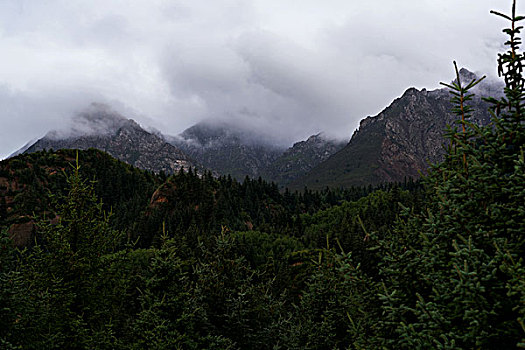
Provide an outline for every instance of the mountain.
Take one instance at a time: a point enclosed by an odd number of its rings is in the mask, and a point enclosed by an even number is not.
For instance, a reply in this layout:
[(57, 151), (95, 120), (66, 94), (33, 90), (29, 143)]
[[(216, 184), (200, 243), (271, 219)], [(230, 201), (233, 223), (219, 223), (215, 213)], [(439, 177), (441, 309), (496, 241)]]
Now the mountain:
[(100, 104), (93, 104), (89, 109), (75, 117), (72, 129), (65, 131), (52, 131), (29, 147), (23, 153), (29, 153), (47, 149), (84, 149), (95, 148), (106, 152), (118, 159), (139, 168), (156, 172), (174, 173), (183, 168), (195, 167), (195, 165), (183, 151), (167, 142), (160, 136), (144, 130), (141, 126), (131, 119), (127, 119), (121, 115)]
[[(347, 146), (313, 169), (305, 176), (296, 180), (289, 185), (293, 189), (300, 189), (306, 186), (312, 189), (320, 189), (326, 186), (342, 186), (363, 185), (402, 181), (408, 177), (417, 178), (433, 163), (441, 161), (445, 152), (443, 145), (446, 126), (453, 125), (459, 119), (452, 111), (451, 96), (446, 88), (430, 91), (411, 88), (376, 116), (363, 119)], [(502, 85), (492, 82), (482, 82), (473, 91), (476, 95), (469, 104), (475, 108), (471, 121), (479, 125), (484, 125), (490, 122), (490, 115), (487, 110), (488, 104), (482, 100), (480, 96), (493, 96), (502, 94)], [(464, 82), (477, 78), (473, 73), (461, 68), (460, 78)]]
[(165, 137), (171, 144), (181, 149), (187, 154), (205, 167), (223, 175), (230, 175), (240, 181), (247, 176), (254, 178), (261, 176), (263, 171), (279, 157), (284, 151), (283, 147), (276, 146), (258, 136), (252, 131), (241, 129), (233, 125), (224, 123), (207, 121), (199, 123), (187, 129), (177, 136)]
[(347, 142), (333, 140), (322, 134), (313, 135), (306, 140), (298, 142), (288, 149), (277, 145), (252, 130), (244, 130), (231, 124), (207, 121), (199, 123), (187, 129), (177, 137), (166, 137), (172, 144), (180, 148), (191, 157), (207, 168), (212, 170), (219, 174), (224, 175), (229, 174), (240, 181), (247, 176), (254, 178), (261, 177), (267, 180), (276, 182), (282, 187), (286, 185), (293, 180), (304, 175), (315, 166), (343, 147)]
[[(89, 110), (77, 116), (69, 131), (53, 131), (27, 148), (26, 153), (47, 149), (75, 148), (84, 149), (93, 147), (107, 152), (117, 158), (142, 169), (170, 173), (199, 164), (219, 175), (230, 175), (238, 180), (261, 177), (292, 189), (301, 189), (306, 186), (312, 189), (321, 189), (327, 186), (335, 187), (373, 184), (402, 181), (406, 178), (416, 178), (428, 168), (429, 164), (441, 161), (444, 153), (443, 144), (446, 125), (453, 125), (457, 118), (452, 112), (451, 96), (446, 88), (430, 91), (411, 88), (376, 116), (363, 119), (348, 144), (330, 139), (322, 134), (314, 135), (304, 141), (298, 142), (288, 149), (259, 134), (256, 130), (244, 129), (231, 123), (212, 121), (200, 122), (176, 136), (167, 136), (146, 131), (131, 119), (127, 119), (103, 105), (93, 104)], [(479, 96), (500, 95), (503, 87), (497, 83), (484, 81), (472, 90), (478, 95), (471, 102), (476, 111), (472, 119), (476, 123), (482, 125), (488, 123), (490, 119), (486, 104)], [(477, 78), (474, 73), (462, 68), (460, 75), (463, 82)]]
[(264, 177), (281, 185), (286, 185), (298, 178), (307, 174), (312, 168), (326, 160), (332, 155), (344, 147), (348, 142), (328, 138), (323, 133), (310, 136), (307, 140), (298, 142), (288, 149), (265, 169)]
[(116, 158), (139, 168), (156, 172), (174, 173), (180, 169), (198, 166), (212, 170), (215, 175), (229, 175), (241, 181), (247, 176), (255, 178), (260, 176), (278, 183), (282, 186), (303, 175), (314, 166), (324, 160), (344, 145), (319, 134), (312, 136), (307, 140), (299, 142), (287, 149), (250, 130), (246, 130), (234, 125), (221, 122), (208, 121), (199, 123), (187, 129), (177, 136), (163, 135), (159, 132), (148, 132), (131, 119), (127, 119), (104, 105), (92, 104), (89, 109), (75, 117), (71, 127), (49, 132), (44, 138), (31, 142), (10, 156), (13, 157), (19, 154), (54, 149), (86, 149), (93, 148), (105, 151)]

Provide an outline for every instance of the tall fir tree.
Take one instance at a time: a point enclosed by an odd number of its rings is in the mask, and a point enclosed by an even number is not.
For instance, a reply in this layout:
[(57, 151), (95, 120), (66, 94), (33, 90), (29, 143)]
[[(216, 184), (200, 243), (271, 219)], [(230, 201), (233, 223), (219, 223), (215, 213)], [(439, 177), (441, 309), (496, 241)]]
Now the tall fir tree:
[(77, 153), (77, 160), (72, 173), (66, 178), (70, 189), (64, 198), (56, 198), (57, 208), (57, 217), (53, 220), (41, 219), (38, 224), (37, 243), (32, 249), (23, 266), (23, 271), (27, 280), (32, 282), (28, 285), (27, 293), (38, 300), (32, 313), (25, 314), (20, 320), (24, 325), (24, 336), (18, 338), (23, 348), (89, 348), (92, 343), (107, 333), (107, 325), (111, 323), (110, 318), (104, 318), (104, 292), (97, 283), (101, 271), (104, 266), (103, 257), (116, 249), (120, 242), (121, 234), (109, 226), (109, 217), (102, 208), (102, 203), (94, 193), (94, 184), (85, 180), (80, 174)]
[[(427, 348), (450, 349), (474, 348), (493, 349), (524, 347), (524, 256), (525, 208), (524, 144), (525, 136), (524, 81), (522, 74), (523, 55), (519, 50), (520, 41), (518, 36), (522, 28), (516, 24), (524, 18), (516, 15), (514, 1), (511, 16), (493, 13), (510, 21), (511, 26), (503, 31), (509, 36), (507, 52), (498, 57), (499, 74), (505, 79), (505, 96), (499, 100), (492, 98), (492, 124), (482, 128), (469, 121), (470, 109), (467, 104), (472, 95), (468, 91), (480, 81), (462, 82), (456, 67), (457, 79), (450, 87), (459, 117), (458, 127), (449, 130), (450, 147), (445, 162), (434, 167), (425, 181), (430, 194), (428, 211), (423, 218), (411, 218), (403, 225), (412, 227), (409, 240), (400, 239), (396, 247), (388, 252), (383, 260), (382, 273), (385, 287), (381, 296), (385, 316), (381, 322), (384, 327), (383, 345), (394, 348), (420, 349)], [(411, 279), (402, 278), (405, 272)]]

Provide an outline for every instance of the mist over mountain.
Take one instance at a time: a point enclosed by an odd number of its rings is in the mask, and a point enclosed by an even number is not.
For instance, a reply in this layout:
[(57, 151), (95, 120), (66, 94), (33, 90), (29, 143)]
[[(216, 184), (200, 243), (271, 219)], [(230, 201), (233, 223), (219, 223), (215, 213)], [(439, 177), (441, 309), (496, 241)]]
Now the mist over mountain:
[(195, 124), (176, 137), (166, 137), (172, 144), (180, 148), (192, 158), (204, 166), (215, 171), (220, 174), (229, 174), (240, 181), (247, 176), (254, 178), (261, 177), (267, 180), (273, 181), (284, 187), (290, 182), (304, 175), (315, 166), (343, 147), (347, 142), (332, 138), (323, 133), (311, 136), (306, 140), (297, 142), (287, 148), (275, 143), (266, 136), (258, 134), (257, 130), (243, 128), (229, 123), (208, 121)]
[[(198, 166), (210, 170), (217, 175), (230, 175), (239, 180), (261, 177), (279, 184), (281, 188), (289, 185), (292, 189), (333, 187), (374, 184), (403, 181), (407, 178), (418, 178), (430, 165), (441, 161), (444, 153), (444, 133), (447, 125), (453, 125), (457, 118), (452, 112), (451, 96), (446, 88), (432, 90), (409, 88), (378, 115), (361, 120), (359, 129), (355, 131), (349, 143), (330, 137), (323, 133), (314, 135), (287, 148), (265, 133), (241, 123), (210, 120), (198, 123), (175, 136), (167, 135), (158, 130), (147, 131), (135, 122), (116, 112), (106, 105), (93, 103), (85, 110), (74, 117), (71, 126), (52, 131), (32, 145), (28, 144), (18, 152), (33, 152), (44, 149), (76, 148), (80, 149), (95, 148), (105, 151), (117, 158), (137, 167), (158, 172), (174, 173), (180, 169)], [(482, 100), (482, 96), (500, 96), (502, 92), (501, 82), (486, 79), (472, 90), (476, 95), (471, 102), (476, 111), (471, 120), (480, 126), (489, 123), (488, 105)], [(459, 71), (462, 82), (468, 82), (478, 78), (475, 74), (464, 68)]]
[(173, 173), (182, 168), (196, 167), (208, 169), (217, 175), (229, 175), (241, 181), (247, 176), (252, 178), (263, 177), (284, 186), (301, 176), (334, 153), (346, 143), (331, 138), (324, 134), (313, 135), (308, 140), (297, 142), (289, 148), (282, 146), (271, 138), (254, 130), (242, 126), (214, 120), (198, 123), (176, 136), (163, 135), (161, 131), (153, 129), (147, 131), (131, 119), (125, 117), (103, 104), (93, 103), (85, 110), (74, 117), (71, 124), (57, 130), (52, 130), (39, 140), (30, 142), (11, 156), (23, 153), (30, 153), (46, 149), (83, 149), (94, 148), (107, 152), (118, 159), (140, 168), (157, 172)]
[[(361, 120), (359, 129), (355, 131), (348, 145), (324, 162), (320, 164), (304, 177), (298, 179), (291, 184), (292, 188), (300, 189), (306, 186), (315, 189), (320, 189), (326, 186), (344, 186), (376, 184), (386, 182), (401, 182), (408, 178), (417, 178), (428, 169), (430, 165), (442, 161), (446, 146), (445, 132), (447, 124), (454, 127), (459, 118), (452, 111), (451, 95), (447, 87), (430, 91), (423, 89), (409, 88), (378, 115)], [(490, 122), (489, 105), (481, 99), (490, 96), (501, 96), (503, 89), (502, 82), (487, 80), (482, 82), (471, 91), (476, 94), (469, 104), (475, 109), (470, 121), (478, 125), (485, 125)], [(478, 76), (464, 68), (460, 70), (460, 79), (466, 84)]]
[(264, 177), (277, 183), (283, 186), (287, 185), (291, 182), (302, 177), (319, 164), (325, 161), (331, 156), (345, 146), (349, 142), (330, 138), (325, 134), (322, 133), (310, 136), (307, 140), (297, 142), (282, 154), (263, 171)]
[(170, 143), (181, 149), (191, 157), (207, 168), (222, 174), (229, 174), (240, 181), (247, 176), (255, 178), (261, 175), (261, 171), (266, 168), (284, 152), (285, 148), (273, 144), (258, 135), (256, 131), (243, 129), (231, 124), (211, 122), (202, 122), (187, 129), (177, 137), (167, 137)]
[(88, 109), (73, 118), (73, 127), (51, 131), (26, 149), (23, 153), (30, 153), (47, 149), (84, 149), (94, 148), (104, 151), (116, 158), (139, 168), (157, 172), (174, 173), (182, 168), (186, 169), (197, 166), (181, 150), (170, 144), (158, 135), (146, 131), (132, 119), (128, 119), (112, 110), (108, 106), (99, 104), (92, 104)]
[(52, 140), (72, 139), (82, 137), (95, 135), (99, 136), (110, 135), (117, 133), (119, 129), (130, 123), (129, 120), (114, 110), (108, 105), (100, 103), (92, 103), (83, 111), (72, 117), (69, 127), (53, 130), (47, 133), (45, 137)]
[[(16, 0), (0, 1), (0, 30), (4, 37), (0, 43), (3, 59), (0, 69), (0, 102), (3, 106), (0, 133), (0, 158), (5, 157), (31, 139), (39, 138), (51, 129), (58, 129), (76, 111), (93, 101), (106, 103), (140, 124), (155, 127), (165, 134), (174, 135), (203, 120), (218, 119), (244, 124), (273, 136), (284, 147), (323, 131), (347, 140), (364, 116), (377, 114), (408, 86), (436, 88), (440, 79), (451, 72), (451, 59), (458, 58), (462, 64), (496, 76), (493, 62), (501, 40), (500, 20), (487, 17), (489, 7), (504, 12), (505, 3), (492, 0), (447, 0), (423, 3), (419, 0), (359, 2), (336, 0), (326, 2), (304, 1), (299, 4), (273, 0), (235, 1), (228, 0), (177, 2), (157, 0), (135, 3), (131, 6), (105, 1), (68, 2), (51, 0), (41, 3)], [(457, 33), (477, 33), (466, 40), (457, 40)]]

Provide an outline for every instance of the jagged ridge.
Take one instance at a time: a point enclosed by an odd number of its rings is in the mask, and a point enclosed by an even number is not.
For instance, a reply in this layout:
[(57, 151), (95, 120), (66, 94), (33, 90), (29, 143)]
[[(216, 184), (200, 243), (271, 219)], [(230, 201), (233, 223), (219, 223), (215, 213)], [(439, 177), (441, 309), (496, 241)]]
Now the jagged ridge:
[[(448, 89), (438, 89), (431, 91), (410, 88), (377, 116), (364, 118), (361, 122), (359, 129), (355, 131), (349, 144), (326, 161), (320, 164), (304, 177), (292, 182), (291, 188), (300, 189), (307, 186), (316, 190), (327, 186), (337, 187), (344, 186), (376, 184), (384, 182), (400, 182), (409, 177), (417, 178), (424, 173), (430, 164), (441, 161), (445, 152), (443, 146), (446, 125), (453, 125), (458, 118), (453, 112)], [(471, 121), (479, 125), (486, 125), (490, 120), (490, 115), (487, 110), (489, 105), (482, 100), (480, 96), (497, 95), (501, 94), (501, 85), (490, 82), (484, 82), (476, 87), (473, 92), (479, 94), (470, 102), (475, 111)], [(460, 76), (463, 81), (469, 81), (477, 77), (466, 69), (461, 69)]]
[(29, 153), (47, 149), (83, 149), (95, 148), (108, 153), (116, 158), (139, 168), (156, 172), (173, 173), (183, 168), (195, 167), (195, 163), (181, 150), (167, 142), (161, 137), (145, 130), (133, 120), (125, 118), (118, 113), (94, 104), (90, 110), (77, 116), (73, 129), (69, 131), (52, 131), (28, 148), (24, 153)]

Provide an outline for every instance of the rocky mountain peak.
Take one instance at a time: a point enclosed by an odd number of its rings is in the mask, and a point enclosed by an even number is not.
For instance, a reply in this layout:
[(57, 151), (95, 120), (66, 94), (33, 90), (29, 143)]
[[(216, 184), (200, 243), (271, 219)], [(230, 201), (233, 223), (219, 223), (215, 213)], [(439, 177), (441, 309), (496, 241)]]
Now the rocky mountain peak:
[(115, 134), (118, 130), (129, 122), (129, 120), (117, 112), (113, 110), (107, 105), (99, 103), (92, 103), (92, 104), (72, 118), (70, 126), (63, 130), (54, 130), (47, 134), (46, 137), (57, 139), (68, 137), (77, 137), (91, 135), (102, 135)]
[(461, 68), (459, 71), (460, 78), (463, 83), (467, 83), (473, 80), (476, 80), (480, 78), (474, 73), (465, 68)]
[[(336, 140), (329, 137), (324, 133), (317, 133), (319, 134), (312, 135), (305, 140), (294, 143), (293, 146), (286, 151), (285, 154), (293, 150), (305, 149), (320, 148), (326, 148), (327, 145), (338, 144), (344, 144), (348, 141), (344, 140)], [(329, 153), (329, 150), (324, 150)]]
[(273, 145), (262, 137), (251, 130), (246, 130), (234, 125), (225, 122), (203, 121), (187, 129), (176, 137), (165, 137), (170, 143), (180, 148), (191, 157), (207, 168), (215, 171), (220, 174), (230, 174), (241, 181), (245, 176), (256, 177), (261, 176), (261, 171), (274, 161), (284, 150)]
[(151, 134), (151, 133), (145, 130), (136, 122), (132, 119), (127, 119), (120, 127), (116, 132), (120, 132), (124, 131), (131, 132), (138, 132)]
[(266, 177), (282, 185), (286, 185), (308, 173), (312, 168), (325, 161), (346, 145), (347, 140), (337, 140), (331, 139), (323, 133), (319, 133), (311, 136), (306, 140), (294, 143), (294, 145), (287, 150), (268, 167), (265, 173)]
[(305, 141), (306, 143), (315, 144), (325, 143), (332, 140), (332, 139), (325, 134), (326, 133), (320, 132), (322, 133), (317, 133), (319, 134), (312, 135)]
[[(307, 186), (311, 188), (322, 188), (327, 185), (338, 186), (363, 185), (382, 182), (401, 181), (409, 177), (416, 178), (432, 164), (442, 160), (444, 152), (443, 144), (446, 125), (454, 125), (458, 118), (452, 111), (451, 96), (448, 89), (444, 88), (429, 91), (410, 88), (376, 116), (363, 119), (348, 144), (341, 150), (313, 169), (303, 178), (293, 182), (290, 187), (297, 189)], [(490, 115), (487, 111), (488, 105), (481, 97), (486, 96), (498, 97), (503, 91), (501, 81), (486, 79), (470, 91), (476, 95), (469, 103), (474, 109), (471, 121), (479, 125), (484, 125), (490, 121)], [(467, 84), (478, 76), (463, 67), (460, 71), (460, 79)]]
[(406, 97), (413, 96), (417, 96), (420, 92), (417, 88), (413, 87), (409, 87), (404, 93), (401, 98)]
[(95, 148), (106, 152), (118, 159), (140, 168), (156, 172), (174, 173), (183, 168), (187, 168), (196, 166), (183, 151), (167, 142), (160, 136), (146, 131), (134, 120), (126, 118), (105, 105), (99, 104), (92, 104), (84, 111), (75, 116), (69, 129), (52, 131), (29, 147), (24, 153), (29, 153), (47, 149), (84, 149)]
[[(484, 97), (489, 97), (487, 96), (498, 98), (503, 96), (504, 81), (490, 77), (485, 77), (479, 84), (475, 86), (469, 91), (475, 95), (474, 98), (478, 100)], [(460, 80), (463, 86), (465, 86), (471, 82), (471, 81), (480, 79), (482, 75), (477, 74), (472, 72), (465, 68), (462, 68), (459, 70)], [(444, 94), (448, 93), (448, 89), (444, 88), (445, 89), (439, 89), (440, 92)], [(457, 79), (455, 79), (450, 83), (457, 83)]]

